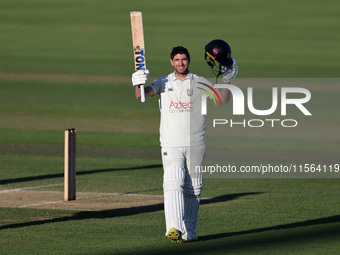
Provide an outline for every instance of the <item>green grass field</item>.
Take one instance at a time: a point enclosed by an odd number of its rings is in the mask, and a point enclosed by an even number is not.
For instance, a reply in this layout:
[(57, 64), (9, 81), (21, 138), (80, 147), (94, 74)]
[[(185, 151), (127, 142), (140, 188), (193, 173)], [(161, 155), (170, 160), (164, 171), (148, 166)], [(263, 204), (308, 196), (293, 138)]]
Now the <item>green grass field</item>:
[[(303, 118), (298, 110), (285, 118), (299, 119), (298, 128), (228, 129), (222, 126), (212, 130), (211, 123), (212, 114), (207, 116), (207, 163), (223, 159), (235, 165), (313, 163), (329, 166), (339, 164), (340, 120), (338, 116), (340, 90), (339, 81), (340, 53), (337, 49), (339, 43), (340, 6), (337, 1), (248, 1), (172, 1), (167, 3), (158, 1), (60, 0), (0, 0), (0, 254), (338, 254), (340, 233), (339, 178), (313, 178), (312, 174), (299, 178), (231, 178), (206, 175), (198, 221), (198, 242), (179, 245), (172, 244), (165, 237), (165, 223), (162, 201), (162, 166), (159, 143), (159, 115), (157, 98), (148, 98), (144, 105), (135, 99), (130, 80), (133, 64), (129, 10), (143, 10), (148, 70), (154, 78), (173, 71), (168, 61), (172, 46), (183, 45), (191, 52), (191, 71), (206, 77), (213, 77), (204, 60), (204, 45), (213, 39), (220, 38), (229, 42), (240, 69), (239, 79), (282, 78), (277, 87), (291, 78), (300, 78), (298, 84), (310, 90), (313, 96), (307, 107), (314, 115)], [(77, 128), (77, 201), (63, 202), (63, 155), (64, 129)], [(267, 103), (268, 87), (256, 87), (261, 106)], [(214, 111), (219, 116), (224, 109), (209, 105), (209, 112)]]

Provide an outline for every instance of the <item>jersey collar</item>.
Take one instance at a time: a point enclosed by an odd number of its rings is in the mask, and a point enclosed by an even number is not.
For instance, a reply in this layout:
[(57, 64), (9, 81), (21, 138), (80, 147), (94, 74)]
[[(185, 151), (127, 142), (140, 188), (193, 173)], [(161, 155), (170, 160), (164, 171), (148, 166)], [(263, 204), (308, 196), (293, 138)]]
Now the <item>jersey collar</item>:
[[(181, 81), (183, 81), (189, 79), (193, 79), (193, 74), (189, 71), (188, 75)], [(171, 73), (170, 77), (171, 81), (175, 81), (179, 79), (175, 76), (175, 72), (174, 72), (172, 73)]]

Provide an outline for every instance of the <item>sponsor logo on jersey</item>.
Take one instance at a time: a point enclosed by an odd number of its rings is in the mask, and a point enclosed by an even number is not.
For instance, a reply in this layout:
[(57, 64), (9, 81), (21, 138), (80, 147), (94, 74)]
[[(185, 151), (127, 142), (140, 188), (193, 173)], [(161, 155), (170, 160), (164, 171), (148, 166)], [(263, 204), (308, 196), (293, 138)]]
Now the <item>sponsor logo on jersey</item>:
[(171, 101), (169, 108), (170, 109), (192, 109), (193, 107), (193, 102), (184, 102), (178, 101), (180, 102), (175, 102)]
[(177, 102), (171, 101), (170, 105), (169, 106), (169, 112), (172, 113), (181, 113), (192, 112), (194, 108), (193, 103), (194, 102), (183, 102), (181, 101)]

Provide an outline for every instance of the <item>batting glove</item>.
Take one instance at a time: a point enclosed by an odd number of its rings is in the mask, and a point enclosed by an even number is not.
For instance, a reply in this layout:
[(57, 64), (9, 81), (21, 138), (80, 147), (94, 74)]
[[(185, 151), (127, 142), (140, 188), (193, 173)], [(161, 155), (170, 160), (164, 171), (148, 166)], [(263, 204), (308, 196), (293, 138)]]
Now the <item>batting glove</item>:
[(133, 86), (135, 86), (144, 85), (146, 82), (149, 74), (149, 70), (144, 70), (146, 71), (136, 71), (136, 72), (132, 74), (132, 82)]
[(231, 57), (233, 61), (233, 63), (231, 67), (232, 68), (230, 68), (224, 73), (223, 74), (222, 81), (226, 83), (230, 83), (230, 79), (236, 77), (238, 73), (238, 66), (237, 62), (235, 58)]

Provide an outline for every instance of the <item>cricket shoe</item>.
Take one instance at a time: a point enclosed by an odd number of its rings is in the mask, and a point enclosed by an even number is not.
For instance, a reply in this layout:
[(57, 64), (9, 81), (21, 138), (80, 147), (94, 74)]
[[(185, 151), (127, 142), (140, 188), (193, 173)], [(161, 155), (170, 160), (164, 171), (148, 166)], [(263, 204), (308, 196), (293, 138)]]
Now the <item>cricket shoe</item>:
[(193, 233), (189, 231), (190, 232), (185, 232), (187, 233), (183, 234), (182, 238), (184, 242), (193, 242), (198, 240), (198, 239)]
[(167, 233), (167, 238), (171, 240), (173, 244), (174, 243), (183, 243), (182, 234), (182, 233), (174, 228), (171, 228), (168, 234)]

